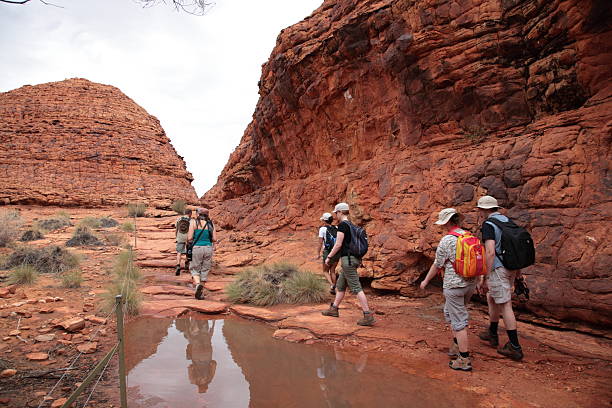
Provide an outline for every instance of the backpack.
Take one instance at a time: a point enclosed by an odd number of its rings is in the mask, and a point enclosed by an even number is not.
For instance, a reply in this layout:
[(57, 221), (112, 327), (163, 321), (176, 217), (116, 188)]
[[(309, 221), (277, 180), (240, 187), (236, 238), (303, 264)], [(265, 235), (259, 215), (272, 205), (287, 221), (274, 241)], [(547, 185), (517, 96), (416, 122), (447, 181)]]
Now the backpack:
[(186, 217), (182, 217), (178, 220), (177, 225), (177, 231), (182, 234), (184, 234), (188, 233), (190, 224), (190, 219)]
[(456, 250), (456, 260), (452, 263), (456, 273), (463, 278), (472, 278), (477, 276), (486, 275), (487, 271), (485, 252), (485, 247), (478, 238), (469, 232), (460, 233), (455, 230), (448, 233), (456, 237), (457, 237)]
[(490, 222), (500, 228), (501, 232), (501, 253), (497, 254), (501, 260), (504, 267), (510, 270), (518, 270), (529, 266), (535, 264), (535, 249), (533, 240), (530, 234), (523, 228), (516, 224), (510, 219), (506, 222), (491, 217), (484, 222)]
[(351, 233), (351, 240), (348, 246), (348, 255), (357, 257), (362, 258), (367, 253), (368, 249), (368, 239), (366, 231), (362, 228), (355, 225), (348, 221), (346, 221), (350, 229)]
[(324, 240), (324, 246), (326, 250), (331, 250), (334, 246), (336, 242), (337, 232), (337, 227), (332, 225), (327, 225), (326, 228), (326, 232)]

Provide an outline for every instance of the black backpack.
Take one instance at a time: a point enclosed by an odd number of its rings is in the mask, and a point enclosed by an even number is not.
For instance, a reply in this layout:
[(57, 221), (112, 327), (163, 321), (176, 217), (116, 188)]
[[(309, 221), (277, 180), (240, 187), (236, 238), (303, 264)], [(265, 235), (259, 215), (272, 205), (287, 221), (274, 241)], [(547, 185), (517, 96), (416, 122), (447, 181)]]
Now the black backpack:
[(190, 222), (190, 218), (186, 217), (182, 217), (178, 220), (177, 225), (177, 231), (182, 234), (186, 234), (189, 230)]
[(324, 240), (324, 246), (326, 250), (331, 250), (334, 246), (336, 242), (337, 232), (337, 227), (332, 225), (326, 225), (326, 232)]
[(498, 226), (501, 230), (501, 253), (497, 254), (500, 258), (505, 268), (512, 270), (516, 270), (525, 268), (535, 263), (535, 249), (533, 240), (530, 234), (523, 228), (517, 225), (510, 219), (506, 222), (490, 217), (486, 221)]
[(357, 257), (362, 258), (367, 253), (368, 249), (368, 239), (366, 231), (362, 228), (355, 225), (348, 221), (344, 221), (348, 224), (351, 232), (351, 240), (348, 247), (348, 255)]

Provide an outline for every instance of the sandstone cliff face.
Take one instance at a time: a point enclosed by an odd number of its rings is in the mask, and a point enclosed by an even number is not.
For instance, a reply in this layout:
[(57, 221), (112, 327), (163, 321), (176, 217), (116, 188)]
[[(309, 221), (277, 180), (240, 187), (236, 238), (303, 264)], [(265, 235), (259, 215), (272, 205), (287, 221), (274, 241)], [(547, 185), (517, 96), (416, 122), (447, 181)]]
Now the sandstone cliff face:
[[(439, 210), (453, 205), (466, 215), (465, 227), (477, 232), (480, 220), (474, 208), (477, 197), (486, 193), (499, 198), (510, 216), (530, 229), (537, 243), (537, 264), (525, 271), (532, 290), (531, 310), (545, 316), (603, 324), (612, 324), (612, 250), (607, 235), (612, 217), (610, 163), (612, 92), (612, 67), (610, 10), (605, 1), (542, 0), (328, 0), (307, 19), (283, 31), (268, 63), (263, 68), (258, 104), (252, 121), (215, 186), (203, 199), (218, 204), (213, 212), (225, 229), (234, 230), (227, 242), (229, 254), (247, 247), (241, 263), (258, 262), (268, 259), (299, 237), (314, 240), (319, 216), (341, 200), (352, 204), (354, 218), (368, 229), (372, 245), (362, 274), (373, 278), (372, 287), (410, 294), (415, 292), (415, 283), (430, 264), (441, 232), (432, 224)], [(291, 254), (304, 262), (316, 249)]]
[(134, 201), (148, 202), (152, 205), (166, 206), (179, 197), (193, 203), (198, 200), (191, 184), (192, 176), (186, 170), (184, 161), (176, 153), (158, 120), (116, 88), (91, 82), (84, 79), (71, 79), (59, 82), (24, 87), (0, 94), (0, 203), (36, 203), (62, 205), (116, 205)]

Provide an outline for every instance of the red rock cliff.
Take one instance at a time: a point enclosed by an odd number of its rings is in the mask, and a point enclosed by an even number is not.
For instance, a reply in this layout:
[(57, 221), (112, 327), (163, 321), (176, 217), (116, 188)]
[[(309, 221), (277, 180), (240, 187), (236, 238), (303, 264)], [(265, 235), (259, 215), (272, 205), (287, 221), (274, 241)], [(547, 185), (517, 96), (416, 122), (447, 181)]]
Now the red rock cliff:
[[(258, 106), (240, 144), (231, 157), (216, 185), (203, 199), (218, 203), (214, 213), (224, 228), (234, 230), (227, 242), (229, 252), (248, 248), (242, 263), (265, 261), (298, 237), (313, 239), (320, 214), (341, 200), (351, 203), (355, 219), (367, 227), (373, 247), (366, 257), (364, 275), (371, 277), (374, 288), (413, 293), (415, 280), (428, 268), (441, 233), (432, 225), (440, 208), (452, 206), (466, 214), (466, 228), (478, 230), (478, 215), (474, 208), (477, 197), (486, 193), (497, 197), (516, 221), (529, 227), (537, 243), (537, 265), (524, 271), (532, 289), (531, 311), (556, 318), (612, 324), (612, 248), (607, 234), (612, 216), (610, 166), (612, 91), (612, 38), (610, 9), (604, 0), (327, 0), (312, 16), (280, 33), (270, 60), (263, 66)], [(303, 251), (284, 254), (305, 260), (310, 254)]]
[(151, 115), (115, 87), (94, 83), (84, 79), (72, 79), (64, 81), (24, 87), (0, 94), (0, 203), (35, 203), (65, 205), (115, 205), (140, 200), (158, 206), (166, 206), (179, 197), (193, 203), (198, 200), (191, 184), (192, 176), (186, 170), (184, 161), (177, 154), (157, 119)]

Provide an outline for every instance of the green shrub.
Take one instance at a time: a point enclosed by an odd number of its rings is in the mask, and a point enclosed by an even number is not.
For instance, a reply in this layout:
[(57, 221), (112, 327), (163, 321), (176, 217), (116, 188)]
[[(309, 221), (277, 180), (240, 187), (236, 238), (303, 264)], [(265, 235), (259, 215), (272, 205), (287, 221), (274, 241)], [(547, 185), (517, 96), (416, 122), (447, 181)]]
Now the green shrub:
[(79, 225), (76, 229), (72, 236), (70, 240), (67, 241), (65, 245), (69, 247), (82, 246), (102, 246), (105, 244), (101, 241), (94, 235), (89, 227), (83, 225)]
[(147, 207), (146, 204), (142, 203), (130, 203), (127, 205), (128, 215), (131, 217), (142, 217), (146, 214), (145, 213)]
[(303, 303), (321, 302), (327, 298), (327, 285), (323, 278), (310, 272), (301, 270), (295, 265), (284, 262), (266, 265), (249, 268), (239, 274), (236, 280), (227, 287), (226, 293), (232, 302), (243, 303), (248, 303), (260, 306), (284, 303), (296, 304)]
[(19, 284), (30, 285), (34, 283), (38, 277), (38, 273), (34, 267), (30, 265), (21, 265), (10, 272), (8, 280), (9, 285), (15, 284)]
[(81, 270), (77, 268), (66, 271), (60, 275), (61, 279), (62, 287), (67, 288), (76, 288), (80, 287), (83, 281)]
[(61, 247), (57, 246), (51, 246), (39, 248), (25, 246), (17, 249), (10, 255), (4, 264), (5, 269), (17, 267), (23, 265), (30, 265), (40, 273), (61, 273), (70, 269), (74, 268), (79, 265), (79, 260), (76, 255)]
[(18, 236), (20, 227), (23, 225), (23, 221), (18, 211), (5, 211), (0, 214), (0, 247), (5, 247), (15, 240)]
[(49, 232), (57, 230), (72, 225), (70, 217), (67, 213), (63, 212), (58, 212), (52, 217), (40, 220), (36, 222), (35, 226), (39, 229), (43, 231)]
[(184, 214), (186, 207), (186, 202), (183, 200), (175, 200), (171, 206), (171, 209), (177, 213), (177, 214), (184, 215)]
[(135, 228), (134, 224), (130, 222), (126, 222), (121, 225), (121, 229), (126, 232), (134, 232)]
[(90, 216), (83, 218), (78, 224), (78, 226), (83, 226), (88, 227), (93, 229), (101, 227), (101, 223), (99, 218), (98, 218)]
[(20, 241), (25, 242), (33, 241), (43, 239), (44, 237), (43, 233), (38, 229), (37, 228), (33, 228), (25, 231), (22, 235), (20, 239)]

